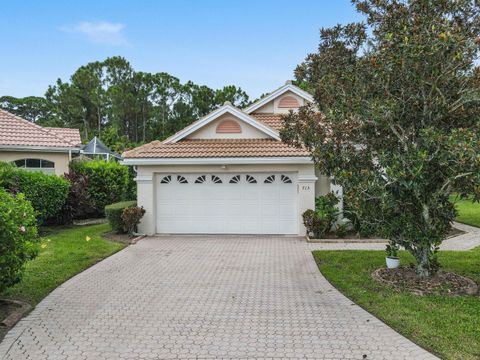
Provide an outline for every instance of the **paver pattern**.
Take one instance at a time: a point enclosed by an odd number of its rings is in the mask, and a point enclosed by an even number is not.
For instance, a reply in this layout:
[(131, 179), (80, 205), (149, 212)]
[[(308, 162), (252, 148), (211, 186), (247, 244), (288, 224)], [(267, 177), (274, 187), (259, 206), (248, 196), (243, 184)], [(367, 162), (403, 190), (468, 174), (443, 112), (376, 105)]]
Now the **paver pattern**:
[(174, 237), (148, 237), (112, 256), (66, 282), (43, 300), (29, 316), (22, 320), (9, 332), (0, 346), (0, 359), (241, 359), (245, 358), (258, 359), (436, 359), (433, 355), (414, 344), (350, 301), (329, 284), (318, 270), (311, 253), (312, 244), (307, 244), (303, 238), (222, 236), (208, 237), (178, 236)]

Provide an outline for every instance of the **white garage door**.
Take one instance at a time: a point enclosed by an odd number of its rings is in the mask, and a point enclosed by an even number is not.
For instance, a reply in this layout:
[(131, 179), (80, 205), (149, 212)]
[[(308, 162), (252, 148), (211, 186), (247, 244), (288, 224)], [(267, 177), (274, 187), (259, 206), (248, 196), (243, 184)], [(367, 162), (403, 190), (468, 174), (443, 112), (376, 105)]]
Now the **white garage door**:
[(292, 173), (242, 173), (238, 174), (159, 174), (156, 186), (157, 195), (156, 208), (157, 215), (156, 228), (157, 233), (229, 234), (297, 234), (297, 197), (296, 174)]

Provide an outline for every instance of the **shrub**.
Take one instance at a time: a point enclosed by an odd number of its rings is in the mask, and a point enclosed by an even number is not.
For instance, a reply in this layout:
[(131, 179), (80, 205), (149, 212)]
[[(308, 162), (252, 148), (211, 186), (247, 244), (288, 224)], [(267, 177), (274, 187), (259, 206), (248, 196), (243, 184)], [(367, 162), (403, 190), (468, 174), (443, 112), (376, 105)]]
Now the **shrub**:
[(137, 230), (138, 223), (139, 224), (141, 219), (145, 213), (144, 207), (131, 207), (123, 209), (121, 217), (123, 223), (124, 228), (127, 232), (132, 237)]
[(334, 207), (338, 204), (339, 200), (335, 194), (329, 192), (329, 194), (317, 197), (315, 200), (315, 210), (306, 210), (302, 215), (303, 220), (307, 231), (310, 236), (314, 236), (316, 238), (320, 238), (324, 237), (326, 233), (330, 231), (339, 214), (338, 208)]
[(315, 199), (315, 210), (319, 218), (323, 219), (325, 222), (326, 227), (328, 232), (336, 220), (339, 214), (339, 212), (336, 206), (339, 202), (338, 197), (333, 193), (328, 193), (328, 194), (320, 196)]
[(0, 294), (8, 287), (13, 285), (21, 280), (24, 263), (37, 255), (35, 244), (37, 236), (36, 220), (34, 214), (34, 210), (23, 194), (13, 195), (9, 194), (5, 189), (0, 188)]
[(117, 233), (125, 233), (126, 231), (122, 218), (122, 214), (124, 209), (129, 208), (136, 207), (136, 201), (125, 201), (123, 202), (119, 202), (111, 204), (105, 207), (105, 213), (108, 220), (111, 226), (113, 231)]
[(129, 200), (128, 196), (130, 184), (130, 179), (128, 167), (113, 161), (109, 162), (101, 160), (96, 160), (92, 161), (84, 161), (76, 162), (71, 164), (71, 170), (78, 174), (84, 175), (88, 177), (88, 193), (94, 205), (87, 216), (102, 216), (105, 214), (104, 210), (106, 205), (115, 203), (121, 201)]
[(69, 181), (70, 186), (66, 201), (61, 213), (61, 224), (71, 224), (74, 219), (86, 219), (94, 210), (94, 205), (89, 193), (88, 192), (88, 176), (82, 174), (78, 174), (74, 169), (70, 169), (69, 173), (64, 175), (65, 179)]
[(8, 189), (9, 192), (15, 192), (13, 193), (19, 192), (14, 187), (15, 183), (13, 182), (14, 178), (15, 171), (19, 170), (13, 164), (6, 162), (1, 162), (0, 160), (0, 187), (5, 188), (3, 189)]
[(344, 188), (344, 215), (351, 223), (355, 231), (359, 233), (361, 237), (367, 237), (379, 235), (379, 230), (375, 224), (374, 213), (375, 215), (375, 209), (382, 205), (378, 203), (378, 199), (366, 199), (363, 194), (354, 188)]
[(302, 215), (303, 221), (308, 235), (313, 237), (318, 238), (322, 237), (321, 232), (322, 234), (322, 227), (323, 229), (322, 223), (318, 217), (315, 211), (311, 209), (307, 209)]
[(37, 219), (39, 224), (56, 222), (65, 203), (70, 186), (68, 181), (61, 177), (54, 175), (50, 175), (40, 172), (29, 172), (4, 163), (0, 167), (0, 185), (12, 194), (23, 193), (28, 201), (30, 201), (37, 214)]
[(339, 238), (344, 238), (347, 236), (348, 230), (348, 225), (346, 224), (339, 224), (336, 226), (335, 233), (336, 237)]

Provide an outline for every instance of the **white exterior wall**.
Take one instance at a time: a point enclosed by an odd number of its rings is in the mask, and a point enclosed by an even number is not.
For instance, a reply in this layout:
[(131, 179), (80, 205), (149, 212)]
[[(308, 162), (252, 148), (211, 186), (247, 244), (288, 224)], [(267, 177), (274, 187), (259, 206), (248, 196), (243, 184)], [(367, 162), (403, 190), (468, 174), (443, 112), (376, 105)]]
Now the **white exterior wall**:
[(143, 206), (146, 212), (139, 227), (140, 232), (151, 235), (156, 233), (156, 191), (157, 177), (161, 175), (183, 173), (230, 173), (233, 175), (237, 173), (274, 172), (294, 172), (298, 173), (297, 193), (298, 193), (298, 235), (305, 235), (305, 229), (303, 225), (301, 215), (305, 210), (314, 208), (315, 196), (317, 192), (317, 186), (321, 187), (320, 192), (328, 192), (328, 189), (324, 189), (326, 183), (324, 179), (317, 179), (313, 164), (287, 164), (283, 165), (273, 164), (253, 164), (251, 165), (228, 165), (224, 168), (219, 165), (173, 165), (151, 166), (143, 165), (137, 167), (137, 188), (138, 206)]
[[(266, 138), (270, 138), (270, 136), (252, 126), (230, 114), (225, 114), (201, 128), (188, 136), (187, 135), (187, 139), (251, 139)], [(217, 133), (216, 130), (218, 124), (222, 121), (228, 119), (236, 121), (239, 125), (242, 131), (241, 133)]]

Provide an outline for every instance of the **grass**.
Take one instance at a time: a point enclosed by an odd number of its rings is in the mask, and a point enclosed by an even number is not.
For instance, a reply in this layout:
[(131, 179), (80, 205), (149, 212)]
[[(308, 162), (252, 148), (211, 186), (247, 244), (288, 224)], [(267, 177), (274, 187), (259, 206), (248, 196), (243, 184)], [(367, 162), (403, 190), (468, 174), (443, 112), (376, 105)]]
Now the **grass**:
[(456, 221), (469, 225), (480, 227), (480, 203), (467, 199), (459, 200), (456, 196), (452, 196), (450, 199), (455, 205), (458, 212), (458, 217), (457, 215)]
[[(38, 257), (27, 263), (21, 282), (6, 290), (0, 297), (21, 300), (35, 305), (53, 290), (68, 279), (103, 259), (122, 249), (126, 245), (102, 239), (101, 235), (110, 230), (110, 226), (106, 224), (87, 226), (81, 226), (52, 230), (41, 238), (41, 245)], [(86, 241), (87, 235), (90, 240)]]
[[(398, 292), (373, 280), (370, 275), (375, 269), (385, 266), (385, 255), (383, 251), (315, 251), (313, 254), (322, 273), (332, 284), (353, 301), (419, 345), (446, 359), (480, 359), (480, 297), (466, 296), (451, 297), (437, 296), (417, 296), (404, 292)], [(467, 276), (480, 283), (480, 247), (467, 252), (453, 252), (443, 251), (438, 254), (443, 269)], [(399, 255), (403, 264), (413, 263), (413, 257), (403, 250)]]

